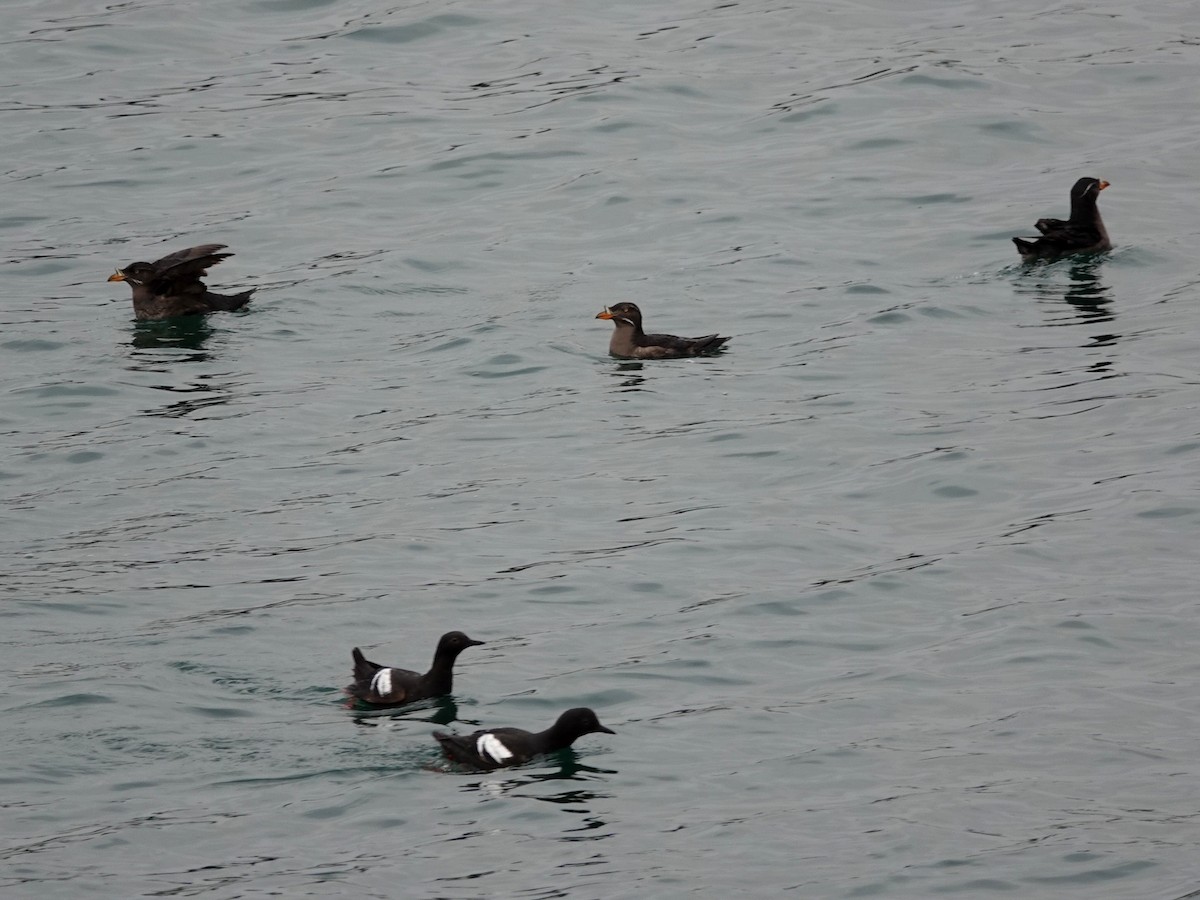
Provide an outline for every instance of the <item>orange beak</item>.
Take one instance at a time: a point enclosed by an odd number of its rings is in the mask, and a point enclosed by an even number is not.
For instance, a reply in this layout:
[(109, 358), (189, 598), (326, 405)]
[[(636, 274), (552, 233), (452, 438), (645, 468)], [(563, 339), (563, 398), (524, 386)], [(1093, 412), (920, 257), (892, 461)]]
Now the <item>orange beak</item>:
[(614, 318), (613, 314), (607, 307), (595, 316), (596, 319), (601, 319), (610, 320)]
[(1103, 190), (1110, 186), (1110, 182), (1101, 179), (1099, 186), (1099, 190)]
[(108, 277), (107, 282), (121, 282), (126, 281), (126, 275), (118, 269), (112, 275)]

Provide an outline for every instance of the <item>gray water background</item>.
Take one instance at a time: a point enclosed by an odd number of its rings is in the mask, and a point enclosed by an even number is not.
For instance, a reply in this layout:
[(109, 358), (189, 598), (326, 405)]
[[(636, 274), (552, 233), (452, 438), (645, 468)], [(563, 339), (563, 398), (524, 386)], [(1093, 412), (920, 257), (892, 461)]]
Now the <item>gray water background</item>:
[[(1200, 887), (1197, 420), (1200, 20), (1195, 3), (563, 3), (5, 0), (0, 48), (0, 433), (3, 437), (0, 888), (7, 897), (675, 897), (679, 896), (1184, 898)], [(211, 240), (238, 253), (209, 273), (214, 287), (259, 289), (247, 311), (184, 324), (138, 325), (112, 267)], [(539, 728), (573, 705), (590, 705), (617, 734), (583, 737), (572, 754), (485, 776), (448, 769), (428, 734), (502, 724)], [(457, 627), (488, 643), (463, 654), (453, 699), (385, 715), (356, 715), (341, 704), (353, 645), (385, 663), (424, 668), (438, 635)], [(1044, 215), (1065, 216), (1069, 185), (1082, 174), (1112, 181), (1100, 203), (1117, 247), (1105, 257), (1022, 270), (1009, 240)], [(640, 365), (608, 359), (604, 303), (639, 302), (652, 330), (733, 335), (724, 357)]]

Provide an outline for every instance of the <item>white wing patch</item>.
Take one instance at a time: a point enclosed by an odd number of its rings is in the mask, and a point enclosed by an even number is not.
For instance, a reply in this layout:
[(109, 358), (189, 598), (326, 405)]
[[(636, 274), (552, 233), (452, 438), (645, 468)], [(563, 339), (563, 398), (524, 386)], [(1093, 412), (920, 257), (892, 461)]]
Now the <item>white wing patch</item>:
[(386, 696), (390, 694), (392, 690), (392, 676), (390, 668), (381, 668), (373, 677), (371, 683), (371, 690), (380, 696)]
[(501, 763), (513, 757), (513, 753), (493, 734), (486, 733), (477, 738), (476, 748), (480, 755), (497, 763)]

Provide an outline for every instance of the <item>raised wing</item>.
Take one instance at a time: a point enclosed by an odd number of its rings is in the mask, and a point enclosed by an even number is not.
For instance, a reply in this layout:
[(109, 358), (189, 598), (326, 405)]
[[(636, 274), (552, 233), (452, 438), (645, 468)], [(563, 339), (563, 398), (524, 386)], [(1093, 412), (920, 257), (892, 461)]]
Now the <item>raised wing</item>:
[(182, 280), (198, 279), (204, 274), (205, 270), (234, 254), (216, 252), (228, 246), (220, 244), (206, 244), (183, 249), (163, 257), (153, 264), (157, 277), (172, 280)]

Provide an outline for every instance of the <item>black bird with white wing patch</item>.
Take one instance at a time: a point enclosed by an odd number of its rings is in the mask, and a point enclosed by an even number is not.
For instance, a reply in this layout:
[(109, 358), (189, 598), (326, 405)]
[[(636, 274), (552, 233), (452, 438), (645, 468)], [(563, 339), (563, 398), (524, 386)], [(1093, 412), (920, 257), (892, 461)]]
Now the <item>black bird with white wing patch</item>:
[(424, 674), (401, 668), (384, 666), (366, 659), (356, 646), (352, 652), (354, 664), (354, 682), (344, 689), (348, 695), (362, 702), (378, 707), (397, 707), (417, 701), (446, 695), (452, 691), (454, 663), (461, 652), (469, 647), (483, 645), (482, 641), (472, 639), (460, 631), (453, 631), (443, 635), (439, 641), (430, 670)]
[(504, 727), (477, 731), (469, 735), (453, 735), (442, 732), (433, 732), (433, 737), (438, 741), (449, 760), (479, 769), (489, 770), (522, 764), (538, 756), (551, 753), (570, 747), (578, 738), (591, 733), (616, 734), (600, 723), (594, 711), (588, 708), (574, 708), (563, 713), (551, 727), (541, 732), (532, 733), (518, 728)]

